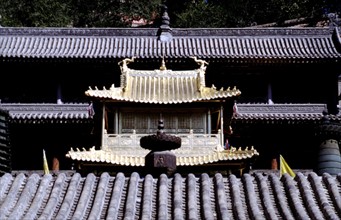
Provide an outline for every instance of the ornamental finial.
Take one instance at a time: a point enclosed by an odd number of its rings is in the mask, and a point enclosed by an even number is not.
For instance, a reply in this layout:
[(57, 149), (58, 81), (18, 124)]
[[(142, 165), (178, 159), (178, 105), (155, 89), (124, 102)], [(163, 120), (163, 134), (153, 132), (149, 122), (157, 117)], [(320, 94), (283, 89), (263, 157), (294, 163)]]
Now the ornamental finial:
[(160, 65), (160, 70), (167, 70), (164, 59), (164, 56), (162, 59), (161, 67)]

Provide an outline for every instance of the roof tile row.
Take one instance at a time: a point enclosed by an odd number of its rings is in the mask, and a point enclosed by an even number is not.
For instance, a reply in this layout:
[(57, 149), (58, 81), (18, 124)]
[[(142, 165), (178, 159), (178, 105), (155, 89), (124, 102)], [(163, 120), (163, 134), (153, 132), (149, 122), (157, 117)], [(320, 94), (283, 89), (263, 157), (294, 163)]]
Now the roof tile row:
[(49, 28), (44, 29), (10, 28), (0, 28), (0, 57), (34, 58), (124, 58), (134, 56), (140, 58), (159, 58), (163, 57), (174, 58), (196, 56), (207, 59), (272, 59), (277, 60), (296, 59), (341, 59), (341, 53), (337, 49), (341, 42), (340, 37), (337, 33), (338, 29), (318, 28), (304, 28), (288, 30), (280, 29), (206, 29), (199, 30), (195, 29), (174, 29), (172, 41), (166, 42), (159, 41), (156, 35), (151, 35), (157, 30), (151, 29), (125, 29), (91, 29), (61, 30)]
[(257, 173), (251, 174), (244, 174), (240, 179), (233, 175), (225, 176), (219, 173), (212, 176), (204, 173), (199, 176), (189, 174), (183, 177), (179, 173), (170, 178), (163, 174), (156, 178), (149, 175), (141, 176), (136, 172), (127, 177), (122, 173), (112, 176), (105, 172), (98, 176), (90, 173), (84, 178), (78, 173), (74, 173), (68, 176), (64, 173), (60, 173), (55, 176), (50, 174), (42, 175), (34, 173), (27, 176), (21, 172), (17, 176), (7, 173), (0, 177), (0, 219), (120, 219), (138, 219), (142, 218), (151, 219), (340, 219), (341, 213), (340, 193), (341, 183), (341, 175), (333, 176), (327, 173), (320, 176), (313, 172), (305, 174), (297, 171), (295, 179), (285, 173), (281, 178), (276, 173), (266, 174)]
[(44, 120), (68, 120), (72, 119), (83, 120), (91, 120), (91, 115), (89, 114), (90, 108), (89, 104), (78, 103), (70, 104), (34, 104), (22, 103), (18, 104), (8, 103), (0, 103), (0, 109), (4, 110), (9, 112), (10, 120), (20, 121), (21, 120), (35, 121)]

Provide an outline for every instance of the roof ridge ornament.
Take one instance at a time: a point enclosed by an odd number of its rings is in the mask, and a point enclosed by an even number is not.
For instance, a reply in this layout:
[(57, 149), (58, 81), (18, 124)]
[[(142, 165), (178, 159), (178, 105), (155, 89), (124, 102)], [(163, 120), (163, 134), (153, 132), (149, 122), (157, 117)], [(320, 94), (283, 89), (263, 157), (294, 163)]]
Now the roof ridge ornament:
[(136, 57), (131, 57), (133, 58), (126, 58), (118, 62), (118, 66), (119, 65), (123, 68), (128, 68), (127, 65), (128, 64), (131, 62), (135, 62), (134, 61)]
[(161, 71), (167, 70), (164, 59), (164, 57), (162, 57), (162, 60), (160, 68)]
[(126, 58), (118, 62), (119, 67), (120, 65), (121, 73), (122, 73), (120, 77), (120, 86), (122, 87), (123, 91), (126, 89), (127, 83), (127, 75), (128, 69), (129, 69), (127, 65), (131, 62), (135, 62), (134, 61), (136, 57), (131, 57), (133, 58)]
[(194, 60), (200, 67), (198, 73), (198, 82), (197, 80), (198, 92), (199, 90), (202, 94), (203, 93), (206, 87), (205, 76), (206, 68), (208, 64), (209, 63), (203, 60), (199, 59), (198, 60), (196, 56), (191, 56), (190, 58), (194, 59)]
[(205, 71), (208, 64), (208, 62), (201, 59), (197, 59), (197, 57), (195, 56), (191, 56), (190, 58), (194, 59), (195, 62), (199, 65), (200, 65), (200, 69), (204, 71)]

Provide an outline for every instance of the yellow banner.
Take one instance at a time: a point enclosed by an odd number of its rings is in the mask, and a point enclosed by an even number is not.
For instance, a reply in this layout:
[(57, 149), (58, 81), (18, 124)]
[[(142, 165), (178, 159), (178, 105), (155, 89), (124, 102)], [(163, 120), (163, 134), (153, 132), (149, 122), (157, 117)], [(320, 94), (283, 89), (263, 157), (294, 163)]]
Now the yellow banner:
[(280, 178), (284, 173), (288, 173), (290, 176), (295, 177), (296, 175), (293, 171), (289, 166), (285, 160), (282, 156), (281, 154), (280, 156)]
[(47, 161), (45, 151), (43, 148), (43, 164), (44, 174), (49, 174), (49, 170)]

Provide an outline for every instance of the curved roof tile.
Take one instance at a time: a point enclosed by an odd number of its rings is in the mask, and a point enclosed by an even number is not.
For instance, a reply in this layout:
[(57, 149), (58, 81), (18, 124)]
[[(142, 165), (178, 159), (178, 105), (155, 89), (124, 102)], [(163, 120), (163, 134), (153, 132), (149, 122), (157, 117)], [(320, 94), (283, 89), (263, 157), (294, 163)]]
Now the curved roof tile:
[(32, 104), (24, 103), (26, 104), (20, 103), (16, 104), (10, 103), (0, 103), (0, 109), (3, 109), (9, 112), (10, 120), (14, 121), (35, 122), (41, 121), (64, 120), (73, 121), (71, 120), (82, 121), (91, 121), (92, 119), (91, 115), (89, 115), (89, 108), (90, 108), (89, 104), (85, 104), (81, 103), (81, 104), (76, 103), (66, 104)]
[(90, 219), (94, 218), (103, 219), (107, 218), (118, 219), (146, 218), (151, 219), (186, 219), (190, 217), (194, 219), (339, 219), (341, 211), (338, 199), (340, 197), (341, 175), (333, 176), (326, 173), (320, 176), (313, 172), (303, 173), (297, 170), (295, 179), (285, 173), (281, 178), (275, 173), (256, 173), (246, 174), (239, 178), (232, 174), (227, 176), (217, 173), (212, 176), (204, 173), (199, 176), (191, 174), (184, 176), (177, 174), (172, 177), (167, 177), (164, 173), (158, 177), (153, 177), (149, 174), (142, 176), (135, 172), (126, 177), (122, 172), (112, 176), (105, 172), (96, 177), (92, 172), (83, 177), (78, 173), (62, 173), (41, 175), (34, 173), (27, 175), (19, 172), (15, 175), (7, 173), (0, 177), (0, 219)]
[(91, 28), (87, 29), (71, 28), (9, 28), (1, 27), (0, 32), (0, 57), (7, 58), (116, 58), (120, 59), (135, 56), (139, 58), (161, 58), (165, 56), (169, 58), (185, 58), (191, 56), (196, 56), (206, 59), (267, 59), (284, 61), (289, 59), (302, 60), (341, 59), (340, 38), (338, 28), (238, 28), (206, 29), (202, 28), (194, 29), (172, 29), (173, 38), (168, 42), (159, 41), (157, 35), (157, 29)]
[[(320, 121), (323, 117), (323, 112), (326, 108), (326, 104), (255, 104), (237, 103), (237, 111), (233, 116), (233, 121), (245, 120), (243, 121), (252, 120), (260, 120), (269, 121), (267, 120), (279, 121), (283, 120), (298, 121), (302, 120), (309, 121)], [(341, 121), (341, 115), (329, 115), (330, 120), (335, 121)]]
[[(86, 150), (87, 149), (79, 150), (78, 148), (75, 150), (71, 149), (65, 156), (73, 160), (80, 161), (96, 162), (107, 163), (118, 165), (137, 166), (145, 166), (145, 156), (148, 152), (148, 150), (142, 149), (138, 149), (130, 150), (128, 154), (127, 152), (122, 153), (117, 151), (113, 152), (105, 150), (96, 150), (93, 148)], [(246, 148), (243, 151), (241, 148), (237, 149), (231, 146), (231, 150), (224, 150), (220, 151), (214, 150), (200, 149), (206, 153), (203, 156), (202, 152), (192, 152), (189, 154), (184, 154), (184, 151), (178, 150), (173, 151), (177, 157), (176, 164), (177, 162), (177, 166), (192, 166), (204, 164), (208, 164), (217, 162), (222, 161), (235, 161), (253, 158), (254, 157), (259, 156), (259, 152), (252, 147), (250, 149)]]

